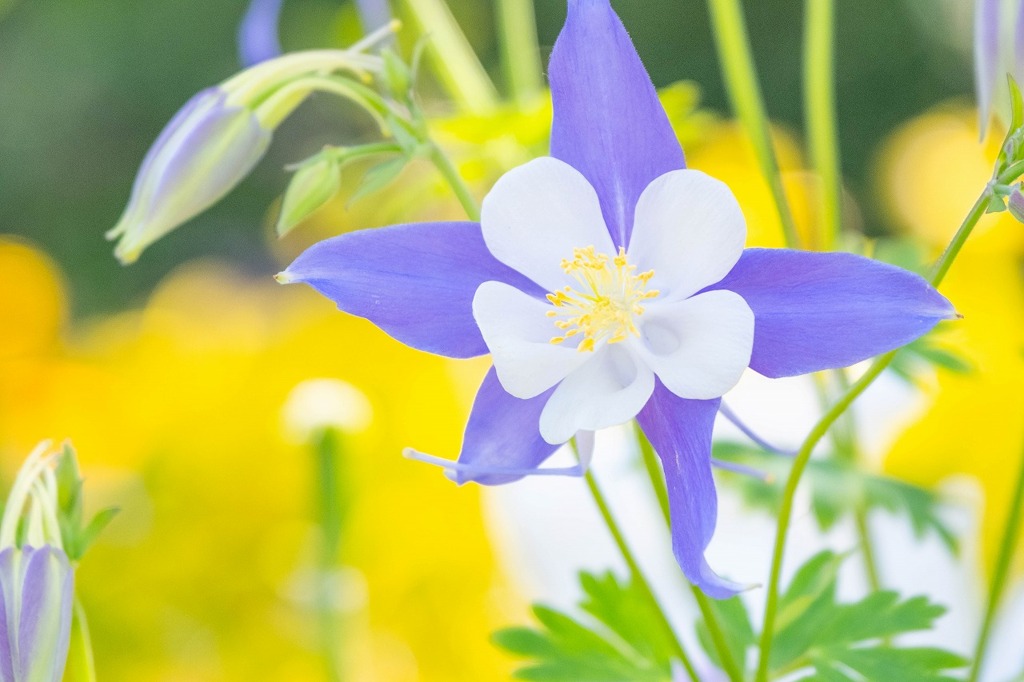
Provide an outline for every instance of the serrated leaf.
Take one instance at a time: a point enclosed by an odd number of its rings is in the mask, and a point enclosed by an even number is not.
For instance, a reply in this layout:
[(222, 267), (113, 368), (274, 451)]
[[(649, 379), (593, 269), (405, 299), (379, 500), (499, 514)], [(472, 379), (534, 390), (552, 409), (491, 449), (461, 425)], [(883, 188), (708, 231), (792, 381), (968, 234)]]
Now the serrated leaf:
[(900, 680), (900, 682), (951, 682), (956, 679), (942, 674), (947, 671), (964, 667), (968, 661), (957, 655), (937, 648), (901, 648), (871, 647), (833, 651), (834, 659), (851, 669), (863, 675), (865, 680)]
[(580, 573), (580, 580), (584, 595), (579, 605), (584, 618), (578, 618), (543, 605), (535, 605), (533, 611), (541, 629), (517, 627), (497, 631), (492, 638), (494, 644), (514, 655), (532, 660), (514, 674), (517, 679), (553, 682), (619, 682), (626, 680), (641, 682), (666, 682), (670, 679), (673, 654), (672, 643), (663, 629), (659, 616), (632, 581), (621, 581), (610, 572), (599, 575)]
[[(739, 596), (724, 600), (708, 600), (709, 606), (714, 613), (723, 633), (732, 660), (741, 664), (747, 659), (747, 651), (757, 642), (753, 627), (744, 603)], [(722, 669), (721, 660), (705, 621), (701, 620), (697, 624), (697, 635), (703, 649), (713, 663)]]

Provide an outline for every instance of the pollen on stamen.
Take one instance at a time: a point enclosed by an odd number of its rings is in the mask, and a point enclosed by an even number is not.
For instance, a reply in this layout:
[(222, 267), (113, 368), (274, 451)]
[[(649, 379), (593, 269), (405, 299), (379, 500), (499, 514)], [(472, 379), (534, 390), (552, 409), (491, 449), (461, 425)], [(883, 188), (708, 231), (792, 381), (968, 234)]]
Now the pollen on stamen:
[(553, 337), (549, 343), (560, 344), (578, 335), (584, 336), (577, 347), (580, 352), (594, 351), (598, 343), (619, 343), (640, 334), (634, 320), (645, 312), (641, 302), (658, 297), (658, 290), (647, 291), (646, 286), (655, 274), (653, 270), (636, 274), (637, 267), (629, 263), (625, 249), (620, 247), (615, 256), (599, 253), (593, 246), (574, 249), (572, 257), (561, 260), (562, 269), (576, 281), (578, 285), (547, 294), (547, 300), (554, 308), (545, 313), (563, 334)]

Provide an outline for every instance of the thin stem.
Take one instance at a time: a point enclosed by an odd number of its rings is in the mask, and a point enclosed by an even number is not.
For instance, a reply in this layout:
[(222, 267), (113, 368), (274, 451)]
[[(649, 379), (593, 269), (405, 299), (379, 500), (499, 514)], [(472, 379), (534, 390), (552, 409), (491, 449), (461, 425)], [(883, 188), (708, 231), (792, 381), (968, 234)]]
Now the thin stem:
[[(734, 661), (721, 625), (707, 597), (695, 586), (688, 584), (702, 614), (723, 669), (732, 682), (742, 682), (743, 674), (738, 664)], [(663, 515), (666, 525), (671, 529), (671, 516), (666, 483), (653, 446), (637, 425), (636, 430), (637, 439), (643, 462)]]
[(641, 571), (638, 563), (626, 541), (622, 532), (612, 513), (592, 471), (588, 471), (584, 478), (603, 519), (631, 573), (632, 580), (649, 602), (657, 614), (676, 656), (682, 664), (693, 682), (700, 682), (700, 679), (674, 630), (666, 617), (662, 608), (648, 582)]
[(876, 592), (882, 589), (880, 575), (868, 524), (867, 510), (861, 505), (854, 512), (854, 519), (864, 564), (865, 572), (868, 582), (870, 592)]
[(981, 629), (974, 653), (972, 665), (968, 681), (977, 682), (981, 673), (989, 639), (997, 610), (1004, 592), (1014, 553), (1020, 533), (1024, 503), (1024, 455), (1021, 462), (1010, 507), (990, 588), (988, 601)]
[(520, 105), (528, 103), (537, 96), (543, 87), (543, 68), (540, 57), (533, 0), (498, 0), (499, 22), (503, 64), (513, 96)]
[(804, 109), (811, 157), (821, 188), (821, 224), (823, 231), (822, 248), (833, 248), (841, 235), (842, 191), (834, 79), (834, 0), (806, 0), (804, 35)]
[(487, 73), (444, 0), (405, 0), (406, 5), (424, 35), (429, 36), (428, 51), (433, 63), (450, 94), (461, 107), (472, 113), (485, 113), (496, 108), (498, 101), (497, 92)]
[[(814, 449), (831, 427), (860, 395), (879, 377), (894, 359), (897, 351), (892, 351), (877, 358), (859, 380), (853, 384), (823, 416), (810, 432), (795, 457), (783, 494), (771, 566), (763, 625), (761, 632), (759, 662), (755, 682), (767, 682), (776, 613), (778, 605), (782, 563), (796, 490)], [(991, 189), (986, 187), (964, 220), (950, 244), (936, 264), (930, 283), (936, 287), (940, 284), (968, 238), (984, 214), (991, 194)]]
[(316, 514), (320, 533), (317, 579), (317, 615), (321, 653), (326, 677), (331, 682), (339, 682), (343, 679), (339, 654), (341, 638), (336, 606), (338, 602), (336, 576), (338, 556), (341, 544), (344, 515), (343, 497), (340, 492), (338, 459), (342, 452), (342, 435), (333, 429), (324, 429), (312, 439), (315, 473)]
[(470, 220), (480, 221), (480, 208), (475, 198), (450, 159), (436, 143), (430, 142), (429, 158), (451, 187)]
[(777, 159), (771, 141), (767, 117), (751, 54), (745, 20), (738, 0), (708, 0), (719, 56), (722, 62), (724, 80), (735, 111), (752, 143), (761, 171), (768, 183), (778, 210), (786, 245), (792, 247), (798, 246), (800, 241), (790, 207), (786, 198)]

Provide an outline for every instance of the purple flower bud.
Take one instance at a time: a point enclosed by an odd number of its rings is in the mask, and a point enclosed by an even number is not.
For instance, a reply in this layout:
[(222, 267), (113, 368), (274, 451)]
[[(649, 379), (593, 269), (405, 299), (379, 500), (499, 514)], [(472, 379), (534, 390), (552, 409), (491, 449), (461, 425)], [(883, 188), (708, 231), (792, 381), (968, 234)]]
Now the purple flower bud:
[(282, 51), (278, 35), (279, 20), (284, 0), (252, 0), (239, 26), (238, 37), (239, 58), (243, 66), (248, 67), (280, 55)]
[(250, 108), (228, 102), (228, 93), (220, 88), (208, 88), (192, 97), (163, 130), (143, 161), (133, 186), (129, 203), (118, 224), (106, 234), (108, 239), (120, 239), (114, 253), (123, 264), (134, 262), (145, 248), (161, 237), (205, 210), (229, 192), (247, 175), (263, 156), (271, 140), (271, 130), (264, 127)]
[(1020, 185), (1017, 185), (1010, 196), (1007, 203), (1007, 207), (1010, 213), (1020, 222), (1024, 222), (1024, 194), (1021, 189)]
[(73, 573), (67, 558), (60, 549), (46, 545), (35, 549), (27, 545), (21, 549), (10, 547), (0, 552), (0, 657), (0, 679), (13, 682), (58, 682), (62, 679), (69, 648), (73, 598)]

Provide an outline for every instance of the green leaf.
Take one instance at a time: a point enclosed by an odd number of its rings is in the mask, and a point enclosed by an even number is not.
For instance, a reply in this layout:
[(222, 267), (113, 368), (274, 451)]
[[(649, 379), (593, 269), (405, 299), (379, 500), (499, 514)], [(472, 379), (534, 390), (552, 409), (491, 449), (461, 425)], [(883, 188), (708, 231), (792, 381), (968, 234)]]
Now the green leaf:
[[(715, 614), (726, 640), (732, 660), (742, 663), (747, 660), (747, 652), (757, 641), (751, 621), (744, 604), (739, 596), (724, 600), (708, 600), (708, 605)], [(705, 621), (701, 620), (696, 625), (699, 642), (711, 661), (718, 667), (722, 668), (721, 660)]]
[(511, 654), (531, 660), (514, 674), (517, 679), (553, 682), (666, 682), (670, 679), (674, 648), (652, 607), (632, 581), (620, 581), (611, 571), (598, 575), (584, 572), (579, 575), (583, 596), (580, 603), (581, 618), (541, 605), (535, 605), (534, 614), (541, 627), (515, 627), (496, 631), (492, 637), (493, 643)]
[(350, 203), (355, 202), (385, 188), (389, 184), (396, 179), (406, 166), (408, 159), (403, 156), (379, 164), (373, 167), (365, 173), (358, 188), (351, 198)]
[(944, 682), (955, 679), (946, 674), (966, 665), (966, 661), (957, 655), (940, 649), (913, 647), (902, 648), (889, 644), (890, 639), (905, 633), (930, 629), (946, 609), (921, 596), (903, 600), (895, 591), (877, 591), (856, 602), (841, 604), (836, 601), (837, 573), (843, 557), (830, 552), (822, 552), (811, 559), (798, 571), (780, 600), (778, 622), (770, 663), (771, 670), (778, 676), (787, 675), (813, 666), (814, 675), (803, 679), (819, 682), (872, 682), (878, 680), (899, 680), (903, 682)]

